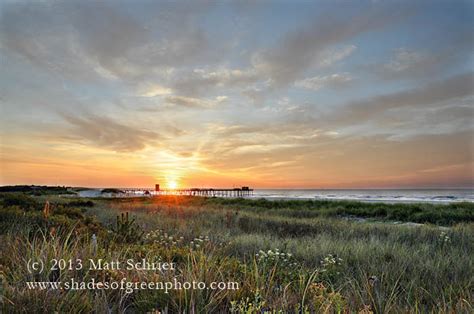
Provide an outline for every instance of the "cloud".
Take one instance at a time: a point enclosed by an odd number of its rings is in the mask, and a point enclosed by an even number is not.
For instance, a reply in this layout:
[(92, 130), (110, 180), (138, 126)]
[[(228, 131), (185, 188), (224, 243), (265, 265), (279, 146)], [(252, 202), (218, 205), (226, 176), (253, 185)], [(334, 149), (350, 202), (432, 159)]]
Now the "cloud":
[[(268, 74), (258, 62), (251, 67), (240, 69), (219, 68), (214, 70), (198, 69), (194, 69), (192, 73), (187, 73), (174, 82), (173, 86), (180, 94), (189, 95), (197, 95), (208, 92), (210, 89), (223, 88), (235, 89), (238, 88), (245, 88), (244, 94), (256, 102), (259, 101), (258, 90), (248, 87), (259, 82), (264, 82), (269, 79)], [(351, 55), (357, 49), (353, 44), (336, 49), (330, 49), (322, 54), (318, 65), (322, 67), (327, 67)]]
[(421, 48), (416, 49), (404, 47), (394, 49), (388, 60), (384, 62), (373, 63), (360, 67), (379, 78), (386, 80), (415, 80), (426, 79), (428, 80), (441, 75), (445, 72), (458, 66), (462, 65), (466, 68), (470, 68), (472, 62), (470, 53), (474, 47), (471, 39), (472, 35), (467, 33), (461, 29), (452, 30), (454, 34), (448, 38), (439, 39), (441, 35), (437, 34), (435, 48), (431, 51), (427, 49)]
[(393, 138), (403, 139), (421, 134), (447, 134), (470, 130), (473, 131), (472, 122), (474, 118), (474, 107), (472, 106), (474, 99), (474, 95), (454, 98), (424, 106), (411, 106), (391, 109), (371, 120), (368, 126), (380, 133), (394, 133)]
[(145, 84), (141, 84), (143, 85), (138, 88), (138, 95), (142, 97), (146, 97), (150, 98), (158, 96), (162, 96), (169, 95), (173, 93), (173, 90), (170, 88), (168, 88), (159, 84), (155, 84), (147, 83)]
[(405, 48), (397, 49), (393, 58), (389, 63), (384, 66), (388, 71), (395, 72), (400, 72), (405, 71), (411, 67), (416, 66), (422, 63), (426, 62), (427, 59), (430, 59), (427, 56), (414, 51), (411, 51)]
[[(429, 183), (439, 185), (459, 184), (463, 179), (472, 184), (472, 153), (474, 149), (471, 131), (446, 134), (417, 135), (403, 140), (392, 140), (390, 134), (364, 136), (359, 134), (345, 135), (325, 134), (321, 132), (320, 136), (308, 138), (304, 141), (288, 138), (281, 141), (263, 141), (255, 134), (241, 138), (227, 138), (213, 141), (213, 146), (206, 147), (203, 154), (210, 157), (203, 161), (207, 168), (225, 170), (226, 172), (237, 171), (248, 173), (251, 177), (268, 175), (268, 179), (273, 180), (278, 184), (279, 175), (287, 180), (307, 180), (308, 185), (314, 185), (314, 177), (323, 185), (356, 186), (368, 187), (421, 185)], [(455, 174), (449, 171), (433, 173), (432, 177), (421, 173), (432, 168), (450, 168), (454, 165), (461, 170)], [(268, 165), (281, 162), (288, 166), (267, 169)], [(274, 136), (278, 137), (279, 133), (275, 132)]]
[(237, 148), (241, 152), (244, 145), (246, 152), (251, 153), (247, 148), (258, 147), (258, 151), (262, 151), (272, 149), (278, 150), (287, 147), (303, 147), (317, 138), (320, 142), (336, 136), (335, 132), (322, 130), (309, 123), (288, 123), (267, 122), (263, 123), (254, 123), (227, 125), (219, 124), (211, 124), (207, 125), (207, 131), (218, 140), (211, 142), (215, 145), (213, 154), (223, 155), (232, 154)]
[(349, 73), (335, 73), (335, 74), (324, 76), (317, 76), (298, 81), (295, 82), (295, 86), (313, 90), (316, 91), (326, 87), (331, 88), (337, 88), (346, 86), (353, 80)]
[(424, 77), (428, 77), (439, 71), (442, 67), (446, 66), (450, 59), (449, 55), (443, 53), (433, 54), (426, 52), (417, 51), (403, 48), (396, 49), (388, 62), (384, 64), (376, 64), (371, 66), (372, 70), (377, 76), (387, 80), (400, 79), (415, 79)]
[(213, 99), (203, 99), (190, 97), (180, 96), (167, 96), (165, 99), (165, 103), (171, 105), (186, 107), (193, 108), (213, 108), (227, 100), (227, 96), (218, 96)]
[(311, 23), (286, 34), (272, 47), (262, 49), (252, 54), (250, 67), (236, 68), (219, 67), (214, 69), (210, 68), (200, 68), (189, 71), (180, 72), (179, 78), (172, 83), (173, 89), (177, 90), (179, 94), (186, 96), (195, 96), (207, 93), (217, 88), (242, 89), (242, 94), (248, 97), (256, 104), (261, 104), (271, 89), (292, 84), (302, 74), (310, 68), (315, 68), (329, 67), (353, 54), (357, 49), (356, 45), (343, 43), (347, 40), (366, 32), (375, 31), (407, 15), (407, 10), (403, 9), (388, 10), (384, 7), (380, 8), (369, 8), (364, 14), (356, 14), (345, 20), (329, 19), (321, 15)]
[(185, 74), (174, 82), (173, 86), (180, 94), (187, 95), (197, 95), (208, 92), (210, 89), (223, 88), (228, 88), (233, 89), (247, 86), (256, 82), (260, 79), (254, 69), (236, 69), (220, 68), (215, 70), (195, 69), (190, 73)]
[(344, 109), (340, 109), (336, 112), (325, 116), (320, 120), (328, 124), (343, 126), (358, 124), (362, 124), (372, 119), (376, 119), (390, 110), (398, 110), (418, 108), (423, 109), (436, 107), (443, 102), (464, 98), (474, 94), (474, 90), (472, 87), (474, 83), (474, 73), (471, 72), (462, 74), (411, 89), (384, 95), (377, 96), (363, 100), (347, 103)]
[(269, 78), (273, 87), (281, 87), (293, 82), (305, 71), (317, 65), (329, 65), (351, 54), (356, 46), (347, 46), (331, 57), (331, 51), (339, 44), (366, 32), (375, 31), (407, 15), (407, 10), (403, 6), (389, 10), (385, 7), (376, 7), (367, 9), (364, 13), (348, 17), (332, 17), (320, 16), (312, 23), (302, 28), (288, 33), (272, 48), (266, 49), (254, 55), (253, 64), (258, 71)]
[(149, 144), (153, 143), (162, 138), (158, 133), (141, 128), (132, 127), (118, 122), (107, 117), (88, 114), (81, 116), (63, 113), (62, 116), (71, 128), (68, 131), (73, 139), (106, 149), (110, 149), (115, 151), (128, 152), (136, 151), (144, 149)]
[[(10, 3), (3, 5), (0, 22), (1, 50), (26, 59), (33, 65), (75, 80), (88, 81), (99, 78), (109, 80), (141, 80), (148, 77), (151, 73), (159, 72), (168, 67), (182, 66), (204, 61), (218, 60), (223, 54), (225, 44), (213, 43), (212, 49), (206, 34), (196, 21), (196, 17), (203, 13), (209, 4), (203, 2), (185, 5), (177, 4), (170, 5), (163, 3), (142, 3), (141, 8), (147, 12), (154, 12), (155, 15), (144, 14), (139, 19), (127, 10), (127, 4), (119, 4), (111, 2), (86, 2), (48, 3), (44, 2), (33, 6), (23, 3)], [(155, 29), (166, 30), (156, 34)]]
[(324, 67), (330, 66), (337, 62), (342, 60), (352, 55), (357, 48), (355, 45), (349, 45), (345, 46), (341, 47), (343, 48), (329, 50), (327, 53), (323, 53), (319, 62), (320, 67), (321, 66), (326, 66)]
[[(1, 28), (2, 48), (12, 53), (23, 57), (32, 64), (74, 79), (84, 80), (94, 78), (97, 74), (108, 77), (115, 77), (128, 74), (125, 67), (120, 64), (128, 64), (124, 58), (128, 51), (143, 42), (147, 36), (140, 25), (115, 8), (103, 3), (86, 3), (79, 5), (72, 3), (44, 3), (31, 6), (20, 3), (9, 3), (2, 9)], [(103, 23), (105, 18), (109, 23)]]
[[(241, 60), (243, 64), (251, 64), (236, 68), (220, 62), (230, 53), (236, 50), (234, 44), (236, 34), (225, 34), (226, 40), (213, 38), (200, 22), (209, 9), (216, 8), (210, 2), (201, 2), (189, 4), (145, 3), (140, 6), (140, 15), (133, 14), (128, 3), (94, 2), (46, 3), (29, 6), (19, 3), (10, 3), (3, 6), (0, 33), (2, 50), (25, 59), (36, 67), (45, 69), (62, 78), (81, 82), (114, 81), (133, 87), (140, 83), (157, 84), (175, 91), (179, 96), (194, 97), (210, 93), (218, 88), (238, 89), (256, 103), (262, 103), (270, 86), (275, 87), (291, 84), (308, 68), (330, 66), (352, 54), (357, 47), (344, 42), (364, 32), (376, 30), (394, 19), (386, 17), (389, 11), (370, 8), (363, 14), (351, 13), (350, 17), (331, 19), (321, 16), (280, 38), (273, 47), (263, 48), (254, 53), (250, 52), (245, 56), (253, 55), (252, 60)], [(159, 89), (154, 91), (140, 91), (141, 95), (148, 97), (170, 94), (168, 90)], [(174, 75), (168, 75), (170, 70), (174, 71)]]
[(243, 95), (250, 99), (254, 105), (260, 105), (264, 103), (266, 95), (267, 95), (267, 91), (260, 88), (252, 87), (254, 88), (249, 88), (242, 91), (242, 95)]

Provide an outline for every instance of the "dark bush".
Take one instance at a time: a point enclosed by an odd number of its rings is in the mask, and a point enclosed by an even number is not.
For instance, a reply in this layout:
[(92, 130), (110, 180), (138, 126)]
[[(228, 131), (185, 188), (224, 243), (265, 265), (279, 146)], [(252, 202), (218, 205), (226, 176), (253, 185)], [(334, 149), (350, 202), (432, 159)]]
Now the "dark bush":
[(71, 201), (65, 204), (64, 206), (69, 207), (92, 207), (95, 205), (93, 201), (89, 200), (86, 201), (82, 200), (73, 200), (75, 201)]
[(23, 210), (28, 211), (34, 210), (38, 210), (42, 208), (42, 205), (37, 202), (34, 198), (21, 193), (3, 193), (1, 194), (0, 195), (0, 201), (2, 206), (4, 207), (17, 206)]

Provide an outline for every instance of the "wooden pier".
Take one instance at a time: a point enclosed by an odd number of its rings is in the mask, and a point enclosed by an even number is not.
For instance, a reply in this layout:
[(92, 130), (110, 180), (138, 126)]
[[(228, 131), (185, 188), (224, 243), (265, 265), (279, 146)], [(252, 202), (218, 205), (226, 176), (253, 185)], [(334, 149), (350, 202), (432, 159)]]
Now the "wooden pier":
[(245, 186), (240, 188), (197, 188), (175, 189), (160, 189), (158, 184), (155, 189), (139, 188), (126, 188), (121, 190), (127, 194), (152, 195), (150, 196), (169, 195), (198, 196), (209, 197), (232, 197), (236, 198), (252, 196), (254, 190), (250, 188)]

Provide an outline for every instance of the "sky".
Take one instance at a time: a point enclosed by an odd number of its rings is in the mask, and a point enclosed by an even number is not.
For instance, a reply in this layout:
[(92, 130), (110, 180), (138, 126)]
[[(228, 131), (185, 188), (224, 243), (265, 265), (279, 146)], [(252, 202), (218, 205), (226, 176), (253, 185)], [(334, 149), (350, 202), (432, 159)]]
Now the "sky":
[(316, 188), (422, 188), (453, 187), (470, 188), (474, 186), (474, 146), (473, 1), (143, 1), (7, 1), (0, 3), (0, 184), (36, 184), (99, 187), (153, 187), (156, 182), (163, 186), (194, 187)]

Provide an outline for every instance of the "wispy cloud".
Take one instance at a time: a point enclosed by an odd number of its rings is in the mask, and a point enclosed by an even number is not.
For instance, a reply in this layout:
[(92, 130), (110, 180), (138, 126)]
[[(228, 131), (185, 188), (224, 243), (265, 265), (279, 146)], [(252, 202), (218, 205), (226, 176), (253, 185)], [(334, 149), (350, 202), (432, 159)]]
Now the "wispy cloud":
[(361, 124), (370, 120), (374, 119), (391, 110), (397, 110), (417, 108), (432, 108), (437, 106), (441, 103), (452, 100), (465, 98), (474, 94), (474, 74), (471, 72), (458, 75), (446, 79), (427, 84), (423, 86), (390, 94), (376, 96), (363, 100), (347, 103), (344, 109), (324, 117), (322, 120), (329, 124), (342, 125)]
[(169, 95), (173, 93), (173, 89), (163, 86), (159, 84), (146, 83), (141, 85), (138, 89), (138, 96), (145, 97), (152, 97)]
[[(454, 35), (440, 41), (439, 47), (433, 50), (425, 47), (412, 48), (404, 47), (394, 48), (384, 62), (371, 62), (359, 68), (373, 74), (379, 79), (390, 80), (429, 80), (443, 75), (447, 70), (461, 66), (466, 69), (472, 68), (469, 54), (473, 47), (471, 38), (471, 34), (466, 34), (465, 30), (451, 30)], [(440, 34), (433, 40), (439, 41)]]
[(319, 60), (319, 65), (325, 67), (331, 66), (337, 62), (342, 60), (350, 56), (354, 53), (357, 48), (355, 45), (349, 45), (345, 46), (341, 47), (343, 48), (334, 49), (330, 50), (325, 53), (323, 53), (320, 62)]
[(271, 80), (272, 85), (279, 87), (291, 83), (309, 68), (319, 65), (329, 65), (350, 55), (356, 47), (352, 45), (347, 46), (335, 54), (330, 55), (335, 46), (359, 35), (366, 32), (376, 31), (405, 16), (408, 12), (404, 9), (399, 8), (390, 12), (386, 9), (382, 10), (378, 9), (367, 10), (364, 14), (352, 16), (348, 19), (337, 19), (321, 16), (312, 23), (300, 29), (287, 33), (276, 46), (258, 53), (254, 57), (254, 66)]
[(335, 73), (335, 74), (324, 76), (317, 76), (298, 81), (295, 82), (295, 86), (313, 90), (316, 91), (326, 87), (331, 88), (338, 88), (348, 86), (350, 82), (354, 79), (351, 77), (349, 73)]
[(218, 96), (213, 99), (205, 99), (189, 97), (181, 96), (169, 96), (165, 98), (165, 103), (172, 105), (181, 106), (191, 108), (212, 108), (226, 101), (227, 97), (225, 96)]
[(221, 68), (214, 70), (194, 69), (192, 73), (188, 73), (177, 79), (173, 84), (178, 93), (185, 95), (198, 95), (204, 93), (208, 93), (210, 89), (213, 90), (223, 88), (232, 89), (249, 86), (261, 79), (259, 77), (254, 69), (236, 69)]
[[(12, 3), (4, 5), (1, 18), (2, 32), (2, 49), (25, 58), (34, 65), (59, 73), (73, 79), (89, 80), (97, 75), (107, 79), (122, 79), (137, 80), (148, 76), (150, 71), (159, 70), (199, 61), (216, 59), (221, 51), (215, 46), (211, 50), (206, 33), (195, 23), (195, 19), (208, 4), (204, 3), (185, 5), (163, 5), (158, 7), (153, 3), (141, 3), (151, 11), (159, 12), (158, 18), (142, 20), (134, 17), (120, 6), (105, 2), (89, 2), (85, 3), (71, 2), (67, 3), (37, 4), (32, 6), (24, 3)], [(168, 30), (166, 36), (154, 36), (152, 29), (157, 27)]]
[(98, 147), (109, 149), (117, 151), (129, 152), (141, 150), (150, 144), (156, 144), (156, 141), (162, 138), (159, 134), (153, 131), (144, 130), (143, 128), (134, 127), (123, 124), (107, 117), (88, 114), (81, 116), (63, 113), (62, 116), (69, 125), (69, 130), (67, 132), (77, 140), (86, 144), (91, 144)]

